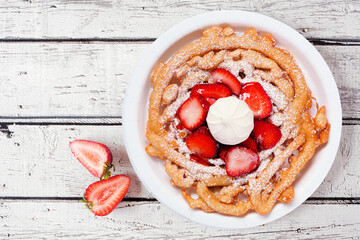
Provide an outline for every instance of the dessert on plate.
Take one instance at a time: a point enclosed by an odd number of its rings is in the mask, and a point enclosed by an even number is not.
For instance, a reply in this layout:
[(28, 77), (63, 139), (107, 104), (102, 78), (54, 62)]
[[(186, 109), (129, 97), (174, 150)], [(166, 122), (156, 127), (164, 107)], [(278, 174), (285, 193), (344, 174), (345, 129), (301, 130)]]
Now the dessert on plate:
[(330, 127), (325, 115), (325, 106), (319, 107), (308, 86), (301, 71), (290, 52), (275, 46), (276, 42), (272, 34), (263, 34), (259, 36), (255, 29), (250, 28), (243, 34), (238, 34), (230, 27), (214, 26), (204, 30), (202, 38), (181, 48), (168, 60), (159, 64), (153, 73), (151, 79), (152, 90), (149, 103), (149, 115), (146, 132), (149, 143), (146, 148), (146, 152), (163, 160), (166, 172), (169, 176), (171, 184), (181, 189), (182, 195), (191, 208), (228, 215), (240, 216), (251, 210), (267, 215), (278, 201), (288, 203), (293, 199), (295, 193), (292, 184), (299, 172), (311, 158), (319, 145), (328, 142)]

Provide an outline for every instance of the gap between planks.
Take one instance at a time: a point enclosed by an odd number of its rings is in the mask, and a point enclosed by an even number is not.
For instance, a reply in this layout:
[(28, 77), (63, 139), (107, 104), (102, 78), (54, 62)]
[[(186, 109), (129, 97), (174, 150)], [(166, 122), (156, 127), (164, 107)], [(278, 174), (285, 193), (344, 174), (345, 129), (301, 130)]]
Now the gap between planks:
[[(337, 205), (341, 204), (350, 205), (360, 205), (360, 197), (331, 197), (327, 198), (319, 197), (309, 197), (304, 203), (304, 204), (311, 205), (320, 205), (324, 204), (331, 205)], [(0, 200), (29, 201), (39, 201), (37, 200), (44, 201), (79, 201), (83, 198), (73, 197), (32, 197), (12, 196), (0, 196)], [(126, 202), (157, 202), (159, 201), (155, 198), (128, 197), (127, 199), (126, 197), (121, 201)]]
[[(125, 44), (134, 43), (150, 43), (154, 42), (157, 38), (0, 38), (0, 43), (19, 43), (17, 42), (23, 43), (30, 42), (28, 43), (36, 42), (40, 42), (49, 43), (53, 42), (62, 43), (60, 42), (70, 43), (75, 42), (73, 43), (83, 42), (94, 43), (98, 42), (107, 43), (127, 43)], [(360, 39), (342, 39), (320, 38), (306, 38), (309, 42), (316, 46), (317, 45), (340, 46), (360, 46)]]

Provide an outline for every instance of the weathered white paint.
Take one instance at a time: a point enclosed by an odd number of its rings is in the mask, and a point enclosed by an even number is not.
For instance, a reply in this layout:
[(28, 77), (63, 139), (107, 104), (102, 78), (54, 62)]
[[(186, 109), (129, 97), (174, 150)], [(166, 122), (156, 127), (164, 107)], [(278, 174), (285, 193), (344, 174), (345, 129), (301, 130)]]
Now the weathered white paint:
[[(0, 136), (0, 146), (6, 146), (0, 148), (0, 167), (1, 171), (0, 180), (0, 196), (37, 197), (81, 197), (86, 187), (96, 180), (72, 155), (68, 146), (69, 141), (76, 139), (86, 139), (101, 142), (107, 145), (113, 153), (117, 174), (127, 174), (133, 179), (127, 197), (151, 198), (152, 197), (146, 190), (137, 177), (131, 166), (123, 143), (121, 126), (20, 126), (10, 125), (8, 131), (13, 132), (10, 139), (5, 135)], [(360, 171), (360, 152), (358, 146), (360, 142), (360, 125), (345, 125), (343, 129), (343, 134), (340, 147), (334, 164), (330, 172), (318, 190), (314, 193), (312, 197), (360, 197)], [(165, 171), (160, 167), (159, 171)]]
[(8, 138), (8, 134), (0, 136), (0, 144), (7, 147), (0, 149), (0, 168), (3, 174), (0, 175), (0, 196), (30, 196), (53, 197), (81, 197), (88, 185), (98, 180), (87, 171), (76, 159), (69, 150), (69, 142), (75, 139), (85, 139), (100, 142), (105, 144), (109, 147), (113, 154), (113, 159), (116, 170), (116, 174), (125, 174), (130, 176), (132, 180), (127, 197), (142, 197), (151, 198), (151, 196), (144, 188), (134, 172), (129, 161), (123, 142), (121, 126), (8, 126), (11, 133), (11, 138)]
[(6, 70), (1, 72), (0, 91), (0, 116), (100, 116), (121, 116), (123, 102), (126, 89), (126, 84), (131, 72), (140, 56), (149, 45), (139, 44), (95, 43), (90, 44), (86, 43), (12, 43), (0, 45), (0, 68)]
[[(333, 167), (323, 183), (312, 197), (326, 198), (315, 202), (321, 205), (305, 203), (292, 213), (277, 221), (260, 227), (240, 231), (222, 230), (201, 226), (179, 217), (155, 201), (150, 200), (151, 196), (136, 177), (125, 151), (122, 138), (122, 127), (109, 125), (121, 123), (122, 107), (127, 82), (134, 66), (151, 42), (112, 42), (108, 40), (157, 38), (170, 27), (184, 19), (210, 10), (237, 9), (259, 12), (286, 23), (308, 38), (325, 38), (329, 41), (336, 40), (359, 39), (360, 5), (357, 0), (320, 0), (284, 2), (275, 0), (217, 1), (175, 1), (89, 0), (85, 1), (71, 0), (66, 1), (56, 0), (9, 0), (1, 2), (0, 13), (0, 40), (5, 41), (0, 44), (0, 123), (17, 122), (81, 124), (105, 124), (109, 126), (41, 125), (0, 127), (0, 239), (47, 239), (51, 238), (74, 239), (208, 239), (212, 238), (223, 239), (279, 239), (283, 238), (302, 239), (360, 239), (360, 204), (346, 205), (334, 198), (356, 198), (360, 196), (359, 151), (360, 125), (343, 126), (343, 135), (339, 151)], [(106, 217), (95, 217), (81, 204), (74, 201), (49, 199), (54, 198), (80, 197), (88, 185), (97, 180), (81, 166), (69, 151), (68, 142), (77, 138), (84, 138), (105, 143), (113, 151), (117, 174), (127, 174), (133, 179), (126, 198), (113, 213)], [(360, 118), (360, 97), (358, 93), (360, 69), (358, 62), (360, 51), (359, 46), (316, 46), (327, 62), (333, 72), (340, 91), (344, 118)], [(93, 39), (98, 38), (103, 41), (81, 42), (37, 42), (25, 40)], [(33, 118), (39, 116), (61, 116), (61, 119)], [(131, 202), (129, 198), (149, 198), (149, 201), (139, 201)], [(44, 200), (35, 200), (30, 197), (40, 197)], [(31, 198), (21, 200), (15, 197)]]
[(7, 239), (112, 239), (217, 239), (290, 239), (340, 239), (360, 239), (360, 208), (356, 205), (320, 205), (304, 204), (286, 216), (271, 223), (254, 228), (239, 230), (226, 230), (208, 227), (191, 222), (173, 213), (168, 209), (157, 202), (122, 202), (110, 215), (103, 217), (95, 217), (82, 204), (75, 201), (36, 201), (7, 200), (0, 202), (0, 239)]
[(3, 1), (0, 11), (0, 38), (96, 38), (156, 38), (172, 26), (189, 17), (213, 10), (246, 10), (261, 13), (279, 20), (289, 25), (307, 37), (316, 38), (359, 38), (360, 26), (356, 23), (360, 22), (360, 5), (357, 0), (326, 0), (296, 1), (288, 2), (273, 0), (220, 1), (216, 0), (187, 1), (176, 1), (148, 0), (144, 1), (122, 0), (108, 0), (104, 1), (92, 0), (83, 1), (73, 0), (64, 1), (60, 0), (31, 0), (24, 1), (9, 0)]
[[(0, 43), (0, 66), (2, 70), (0, 74), (0, 116), (22, 117), (31, 116), (121, 116), (127, 82), (137, 62), (151, 43), (103, 43), (99, 42), (85, 43), (72, 42), (62, 43), (50, 43)], [(347, 118), (360, 118), (360, 96), (357, 92), (360, 86), (358, 79), (360, 75), (360, 67), (358, 63), (360, 52), (360, 46), (316, 46), (329, 65), (337, 82), (340, 91), (343, 109), (343, 116)]]

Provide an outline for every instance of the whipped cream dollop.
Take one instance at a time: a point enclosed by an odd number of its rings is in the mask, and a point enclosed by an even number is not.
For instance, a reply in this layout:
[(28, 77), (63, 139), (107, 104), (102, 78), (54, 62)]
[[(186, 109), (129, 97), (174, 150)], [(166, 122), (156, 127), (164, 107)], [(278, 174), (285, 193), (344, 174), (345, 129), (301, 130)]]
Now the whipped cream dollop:
[(234, 145), (242, 142), (248, 138), (250, 134), (254, 127), (254, 118), (253, 113), (246, 103), (234, 96), (223, 98), (218, 99), (210, 108), (206, 119), (209, 129), (213, 137), (219, 142), (223, 144), (230, 145)]

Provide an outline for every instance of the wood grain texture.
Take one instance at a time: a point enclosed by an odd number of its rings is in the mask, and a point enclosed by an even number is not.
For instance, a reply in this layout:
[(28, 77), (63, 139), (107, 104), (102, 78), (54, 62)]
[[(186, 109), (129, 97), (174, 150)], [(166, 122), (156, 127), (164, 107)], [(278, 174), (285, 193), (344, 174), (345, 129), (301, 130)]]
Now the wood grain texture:
[(56, 0), (52, 1), (42, 0), (21, 1), (9, 0), (3, 2), (0, 11), (0, 38), (7, 39), (27, 38), (34, 39), (50, 39), (59, 38), (63, 39), (76, 38), (112, 38), (123, 39), (146, 38), (156, 38), (172, 26), (189, 17), (214, 10), (244, 10), (256, 12), (269, 16), (288, 24), (306, 37), (316, 38), (349, 39), (359, 38), (360, 25), (352, 23), (360, 22), (360, 5), (357, 0), (330, 0), (292, 1), (294, 2), (271, 0), (222, 1), (212, 0), (190, 1), (186, 0), (180, 1), (174, 1), (148, 0), (139, 2), (130, 0), (112, 0), (100, 1), (96, 0), (82, 1), (74, 0), (68, 1)]
[(113, 154), (113, 159), (116, 170), (116, 174), (127, 174), (132, 180), (127, 197), (138, 197), (151, 198), (151, 196), (145, 189), (136, 175), (129, 161), (122, 138), (122, 126), (73, 126), (9, 126), (7, 132), (0, 137), (0, 144), (8, 147), (0, 149), (0, 158), (5, 160), (0, 162), (0, 169), (6, 170), (0, 176), (0, 191), (2, 196), (22, 196), (45, 197), (81, 197), (88, 185), (98, 180), (87, 171), (70, 152), (69, 142), (75, 139), (85, 139), (100, 142), (108, 146)]
[(94, 43), (90, 44), (86, 43), (13, 43), (0, 45), (0, 65), (2, 69), (0, 87), (0, 116), (80, 116), (121, 116), (122, 106), (125, 94), (127, 81), (135, 64), (148, 45), (140, 44)]
[(274, 222), (253, 228), (240, 230), (226, 230), (203, 226), (189, 221), (175, 214), (158, 202), (122, 202), (110, 215), (103, 217), (95, 217), (82, 204), (75, 201), (25, 201), (17, 200), (13, 201), (5, 200), (0, 205), (0, 239), (42, 239), (118, 239), (187, 239), (238, 239), (242, 238), (249, 239), (288, 239), (290, 235), (292, 239), (360, 239), (360, 208), (356, 205), (302, 205), (286, 216)]
[[(360, 24), (360, 5), (358, 0), (307, 0), (295, 1), (259, 0), (232, 1), (148, 0), (141, 1), (123, 0), (23, 0), (8, 0), (2, 2), (0, 8), (0, 219), (0, 239), (195, 239), (289, 239), (333, 239), (360, 239), (360, 173), (360, 150), (360, 101), (359, 88)], [(316, 47), (325, 59), (333, 73), (340, 91), (345, 122), (340, 146), (334, 165), (325, 180), (312, 197), (293, 212), (277, 221), (259, 227), (243, 230), (224, 230), (202, 226), (189, 221), (175, 214), (155, 200), (143, 186), (132, 168), (123, 144), (121, 118), (125, 92), (132, 70), (152, 41), (172, 26), (189, 17), (209, 11), (228, 9), (248, 10), (261, 13), (284, 22), (318, 45)], [(112, 214), (105, 217), (94, 217), (77, 199), (81, 197), (87, 186), (96, 180), (71, 154), (68, 145), (69, 141), (81, 138), (98, 141), (109, 146), (114, 155), (116, 174), (127, 174), (133, 180), (125, 199)], [(349, 43), (354, 46), (336, 46)], [(331, 43), (325, 47), (318, 44)]]
[[(137, 62), (151, 43), (104, 43), (100, 42), (84, 43), (74, 42), (60, 43), (45, 43), (33, 42), (31, 43), (4, 43), (0, 45), (0, 67), (1, 71), (0, 92), (0, 116), (16, 117), (39, 116), (121, 116), (127, 83)], [(325, 59), (334, 75), (340, 92), (343, 110), (343, 118), (360, 118), (360, 96), (357, 92), (360, 86), (358, 79), (360, 72), (360, 67), (358, 63), (360, 52), (360, 46), (315, 46)]]
[[(123, 143), (121, 126), (47, 126), (25, 126), (9, 125), (7, 134), (0, 135), (0, 144), (7, 147), (0, 148), (0, 160), (0, 168), (3, 172), (0, 176), (0, 197), (8, 196), (21, 197), (81, 197), (86, 187), (96, 180), (72, 155), (67, 144), (74, 139), (86, 139), (101, 142), (107, 145), (113, 153), (116, 170), (116, 174), (128, 174), (132, 179), (130, 190), (126, 198), (152, 198), (135, 174), (129, 160)], [(360, 153), (357, 147), (360, 143), (360, 125), (343, 126), (343, 134), (340, 147), (333, 166), (330, 172), (322, 184), (312, 197), (319, 197), (352, 198), (360, 197), (360, 175), (358, 169), (360, 169)], [(164, 174), (164, 168), (158, 169)]]

